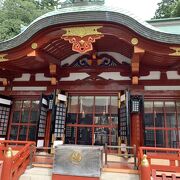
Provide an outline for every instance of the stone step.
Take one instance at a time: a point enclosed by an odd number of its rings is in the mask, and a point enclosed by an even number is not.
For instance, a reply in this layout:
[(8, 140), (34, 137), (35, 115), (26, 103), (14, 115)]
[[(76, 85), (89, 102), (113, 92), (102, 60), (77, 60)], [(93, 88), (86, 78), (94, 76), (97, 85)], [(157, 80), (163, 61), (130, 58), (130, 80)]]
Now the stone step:
[(52, 176), (38, 175), (37, 175), (24, 174), (18, 179), (21, 180), (52, 180)]
[(52, 169), (48, 168), (30, 168), (32, 169), (27, 169), (23, 175), (18, 179), (20, 180), (51, 180), (52, 174)]
[(111, 180), (109, 179), (116, 180), (139, 180), (140, 179), (138, 174), (133, 174), (119, 173), (104, 172), (103, 172), (101, 176), (101, 180)]
[(39, 174), (42, 175), (40, 174), (47, 175), (52, 175), (52, 169), (50, 168), (30, 168), (31, 169), (27, 169), (25, 172), (25, 174)]
[[(51, 180), (52, 173), (52, 169), (48, 168), (30, 168), (32, 169), (27, 169), (23, 175), (18, 179), (20, 180)], [(137, 174), (118, 173), (107, 172), (103, 172), (101, 176), (101, 180), (107, 180), (111, 179), (116, 180), (139, 180), (139, 175)]]

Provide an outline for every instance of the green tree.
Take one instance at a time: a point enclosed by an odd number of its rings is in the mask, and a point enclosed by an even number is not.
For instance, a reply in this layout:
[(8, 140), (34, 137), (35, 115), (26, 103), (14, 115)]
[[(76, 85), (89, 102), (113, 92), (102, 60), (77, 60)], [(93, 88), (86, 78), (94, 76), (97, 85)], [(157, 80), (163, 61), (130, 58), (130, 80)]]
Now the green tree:
[(40, 9), (46, 10), (50, 11), (48, 10), (53, 10), (58, 7), (59, 3), (59, 1), (57, 0), (44, 0), (40, 1), (37, 1), (37, 3)]
[(154, 18), (156, 19), (161, 18), (179, 17), (180, 17), (180, 0), (162, 0), (162, 2), (158, 3), (158, 9), (156, 10)]
[(32, 21), (43, 14), (44, 14), (50, 11), (54, 10), (55, 6), (59, 5), (57, 0), (8, 0), (0, 0), (0, 41), (3, 41), (11, 38), (15, 36), (21, 32), (21, 27), (29, 25)]
[(172, 16), (170, 17), (180, 17), (180, 0), (178, 0), (175, 5), (173, 12), (172, 11)]
[[(61, 4), (68, 2), (70, 3), (77, 2), (75, 1), (81, 2), (82, 0), (0, 0), (0, 41), (8, 40), (8, 39), (12, 38), (21, 32), (21, 27), (24, 27), (28, 25), (34, 20), (38, 17), (46, 13), (55, 9), (59, 8)], [(92, 0), (90, 1), (94, 1), (96, 0)], [(87, 1), (88, 0), (83, 0), (85, 1)]]

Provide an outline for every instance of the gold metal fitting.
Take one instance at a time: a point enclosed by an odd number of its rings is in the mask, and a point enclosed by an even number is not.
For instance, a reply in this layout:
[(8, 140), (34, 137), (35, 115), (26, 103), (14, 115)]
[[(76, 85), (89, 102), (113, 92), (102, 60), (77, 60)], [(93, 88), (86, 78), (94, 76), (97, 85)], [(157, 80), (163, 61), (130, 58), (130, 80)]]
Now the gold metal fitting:
[(11, 158), (13, 155), (12, 149), (13, 148), (9, 147), (7, 152), (6, 153), (6, 157)]
[(32, 43), (31, 46), (31, 48), (35, 50), (36, 48), (37, 50), (38, 44), (36, 43)]
[(97, 58), (95, 53), (92, 54), (92, 59), (96, 60), (95, 59)]
[(7, 78), (4, 78), (3, 81), (3, 86), (7, 86), (8, 85), (8, 81)]
[(138, 85), (139, 79), (137, 76), (133, 76), (132, 79), (132, 84), (134, 85)]
[(51, 75), (56, 74), (57, 67), (56, 64), (50, 64), (49, 66), (50, 74), (53, 74)]
[(141, 166), (148, 167), (149, 167), (149, 162), (147, 158), (147, 154), (146, 156), (144, 153), (143, 158), (141, 162)]
[(51, 85), (56, 85), (57, 84), (57, 80), (56, 77), (52, 77), (51, 80)]
[(139, 41), (137, 38), (132, 38), (131, 41), (132, 46), (133, 45), (137, 45)]

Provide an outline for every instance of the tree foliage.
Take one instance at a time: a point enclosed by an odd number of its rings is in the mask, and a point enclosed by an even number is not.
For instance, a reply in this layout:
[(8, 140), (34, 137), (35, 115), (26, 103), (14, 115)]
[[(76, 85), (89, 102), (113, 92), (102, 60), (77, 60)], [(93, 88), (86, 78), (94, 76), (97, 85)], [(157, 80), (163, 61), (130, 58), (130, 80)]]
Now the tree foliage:
[(2, 6), (1, 5), (0, 18), (0, 41), (5, 40), (6, 40), (13, 37), (19, 33), (20, 33), (21, 29), (21, 26), (26, 26), (30, 24), (34, 19), (43, 14), (46, 12), (48, 12), (43, 9), (39, 9), (39, 6), (37, 2), (32, 0), (5, 0)]
[[(0, 0), (0, 41), (8, 40), (9, 39), (15, 36), (21, 32), (22, 27), (24, 27), (28, 25), (34, 20), (38, 17), (46, 13), (55, 9), (58, 9), (62, 3), (66, 3), (67, 2), (72, 3), (78, 1), (76, 2), (80, 2), (83, 0)], [(94, 0), (89, 0), (90, 1), (96, 1)], [(84, 0), (84, 1), (88, 1), (88, 0)]]
[(158, 9), (156, 10), (154, 18), (156, 19), (163, 18), (179, 17), (180, 17), (180, 0), (162, 0), (162, 2), (158, 3)]
[[(46, 13), (55, 9), (57, 9), (60, 4), (60, 0), (0, 0), (0, 41), (3, 41), (11, 38), (15, 36), (21, 32), (21, 27), (23, 27), (29, 25), (33, 20), (42, 15)], [(72, 0), (67, 0), (70, 1)]]

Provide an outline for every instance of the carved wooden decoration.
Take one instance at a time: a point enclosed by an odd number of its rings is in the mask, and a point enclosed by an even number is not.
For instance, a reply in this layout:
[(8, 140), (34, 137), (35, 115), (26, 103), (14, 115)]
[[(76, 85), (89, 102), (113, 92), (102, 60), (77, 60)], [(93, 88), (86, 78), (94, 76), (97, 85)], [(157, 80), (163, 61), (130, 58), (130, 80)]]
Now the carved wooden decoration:
[(121, 64), (116, 61), (112, 56), (105, 54), (98, 55), (94, 54), (90, 55), (84, 54), (86, 55), (83, 55), (73, 62), (70, 66), (73, 67), (92, 67), (90, 66), (97, 67), (115, 67), (121, 65)]
[(93, 43), (98, 39), (102, 38), (104, 35), (100, 32), (98, 32), (98, 29), (102, 28), (102, 26), (87, 26), (85, 27), (78, 27), (64, 28), (62, 29), (67, 32), (64, 34), (60, 37), (66, 41), (70, 41), (68, 42), (72, 44), (72, 50), (74, 51), (82, 54), (87, 52), (93, 50), (93, 46), (92, 43)]

